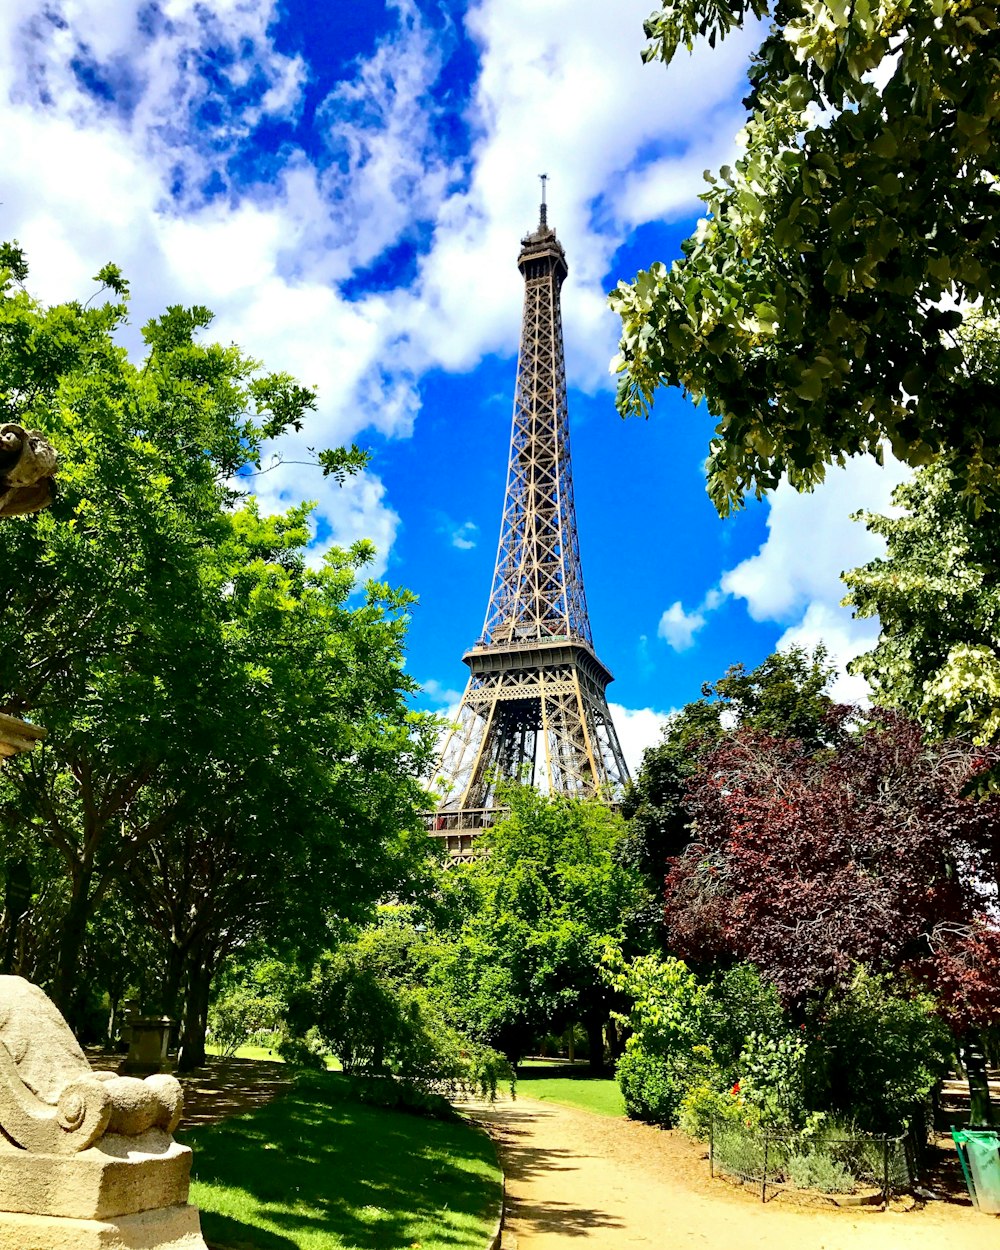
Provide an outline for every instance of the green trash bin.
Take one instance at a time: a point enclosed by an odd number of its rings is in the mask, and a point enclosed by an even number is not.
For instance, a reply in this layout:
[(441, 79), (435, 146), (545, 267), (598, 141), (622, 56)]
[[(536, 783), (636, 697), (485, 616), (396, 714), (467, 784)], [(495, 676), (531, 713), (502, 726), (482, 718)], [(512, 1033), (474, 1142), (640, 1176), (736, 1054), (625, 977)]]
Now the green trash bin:
[(992, 1130), (953, 1130), (953, 1135), (973, 1201), (981, 1211), (988, 1214), (1000, 1215), (1000, 1133)]

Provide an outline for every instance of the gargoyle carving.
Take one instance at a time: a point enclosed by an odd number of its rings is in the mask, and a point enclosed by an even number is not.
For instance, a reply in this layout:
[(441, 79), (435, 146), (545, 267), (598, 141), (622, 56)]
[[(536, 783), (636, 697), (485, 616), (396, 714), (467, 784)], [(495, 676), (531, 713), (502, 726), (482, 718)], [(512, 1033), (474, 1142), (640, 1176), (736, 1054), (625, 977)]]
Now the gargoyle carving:
[(156, 1127), (171, 1135), (180, 1120), (183, 1100), (180, 1083), (172, 1076), (158, 1075), (143, 1080), (106, 1073), (93, 1073), (76, 1039), (58, 1010), (40, 988), (17, 976), (0, 976), (0, 1132), (11, 1145), (32, 1153), (69, 1154), (85, 1150), (108, 1133), (132, 1138)]
[(54, 492), (54, 479), (57, 463), (56, 452), (39, 432), (34, 430), (27, 431), (17, 423), (0, 424), (0, 518), (40, 511), (51, 503)]

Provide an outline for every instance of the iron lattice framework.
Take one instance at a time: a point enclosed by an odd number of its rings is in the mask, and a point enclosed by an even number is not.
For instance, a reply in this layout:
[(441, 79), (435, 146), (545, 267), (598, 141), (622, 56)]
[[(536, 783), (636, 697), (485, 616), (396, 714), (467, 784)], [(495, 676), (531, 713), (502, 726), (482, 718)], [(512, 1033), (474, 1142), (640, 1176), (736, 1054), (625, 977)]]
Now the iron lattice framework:
[(482, 636), (463, 658), (471, 671), (455, 727), (446, 740), (439, 765), (439, 784), (446, 793), (432, 820), (432, 831), (446, 839), (453, 854), (469, 854), (477, 831), (491, 823), (499, 784), (511, 778), (527, 781), (544, 793), (615, 798), (629, 777), (604, 693), (613, 677), (595, 655), (583, 584), (574, 503), (560, 303), (561, 288), (568, 271), (564, 251), (547, 222), (544, 201), (538, 230), (523, 239), (518, 264), (526, 285), (506, 491), (494, 578)]

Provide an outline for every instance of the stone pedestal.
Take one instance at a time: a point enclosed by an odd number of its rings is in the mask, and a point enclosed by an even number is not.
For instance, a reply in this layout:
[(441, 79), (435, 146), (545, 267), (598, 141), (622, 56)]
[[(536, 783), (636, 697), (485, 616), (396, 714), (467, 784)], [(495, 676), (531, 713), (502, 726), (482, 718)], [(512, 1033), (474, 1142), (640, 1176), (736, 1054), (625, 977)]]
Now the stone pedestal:
[(98, 1248), (105, 1250), (205, 1250), (196, 1209), (187, 1205), (192, 1152), (162, 1130), (152, 1129), (133, 1138), (107, 1133), (98, 1144), (75, 1155), (30, 1154), (10, 1148), (0, 1150), (0, 1208), (0, 1250), (50, 1250)]
[(90, 1221), (48, 1216), (9, 1214), (0, 1215), (0, 1250), (208, 1250), (201, 1234), (198, 1214), (195, 1208), (185, 1205), (156, 1210), (105, 1221)]
[(0, 1150), (0, 1207), (9, 1212), (87, 1220), (108, 1220), (157, 1208), (182, 1206), (187, 1203), (192, 1152), (161, 1130), (152, 1129), (133, 1138), (108, 1133), (95, 1145), (75, 1155), (33, 1154), (11, 1148)]
[(129, 1047), (124, 1066), (125, 1071), (131, 1073), (151, 1074), (163, 1071), (168, 1064), (167, 1056), (171, 1030), (175, 1023), (171, 1018), (165, 1017), (138, 1017), (131, 1022)]

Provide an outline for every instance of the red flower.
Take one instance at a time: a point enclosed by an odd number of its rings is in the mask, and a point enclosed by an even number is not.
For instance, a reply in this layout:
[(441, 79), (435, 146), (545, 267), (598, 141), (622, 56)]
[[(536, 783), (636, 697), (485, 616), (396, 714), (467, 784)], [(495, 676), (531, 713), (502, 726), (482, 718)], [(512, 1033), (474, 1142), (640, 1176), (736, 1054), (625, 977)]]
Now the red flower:
[(732, 1087), (731, 1092), (732, 1096), (737, 1096), (740, 1091), (740, 1082), (737, 1080)]

